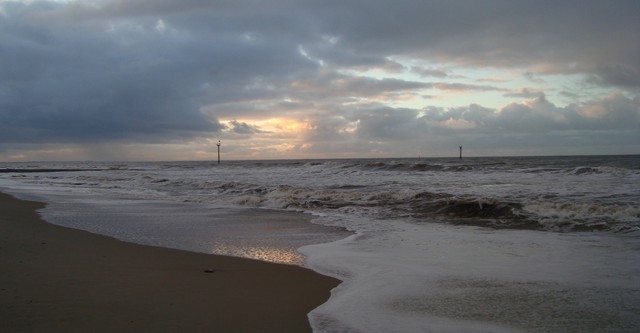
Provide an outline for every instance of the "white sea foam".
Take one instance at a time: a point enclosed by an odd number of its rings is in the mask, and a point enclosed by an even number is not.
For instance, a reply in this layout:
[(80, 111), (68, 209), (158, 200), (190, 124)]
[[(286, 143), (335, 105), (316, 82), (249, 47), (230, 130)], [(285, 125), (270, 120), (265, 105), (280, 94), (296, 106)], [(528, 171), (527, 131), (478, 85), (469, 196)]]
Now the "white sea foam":
[(306, 246), (300, 250), (309, 256), (307, 264), (318, 271), (345, 280), (343, 284), (334, 291), (330, 301), (312, 312), (310, 318), (317, 332), (514, 332), (631, 331), (630, 327), (639, 328), (640, 322), (632, 313), (640, 309), (640, 268), (637, 264), (640, 254), (635, 237), (622, 240), (615, 236), (584, 234), (554, 234), (532, 231), (496, 230), (452, 226), (444, 224), (406, 224), (395, 220), (395, 228), (386, 232), (367, 232), (333, 243)]

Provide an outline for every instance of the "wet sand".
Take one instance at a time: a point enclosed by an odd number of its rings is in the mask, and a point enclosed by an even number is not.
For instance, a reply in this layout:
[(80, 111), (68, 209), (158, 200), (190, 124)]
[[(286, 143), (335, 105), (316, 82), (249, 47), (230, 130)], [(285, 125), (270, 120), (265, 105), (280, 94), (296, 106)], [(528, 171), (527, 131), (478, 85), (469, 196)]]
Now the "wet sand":
[(331, 291), (340, 281), (297, 266), (282, 265), (240, 258), (211, 255), (125, 243), (112, 238), (49, 224), (43, 221), (35, 210), (45, 205), (41, 203), (19, 200), (0, 192), (0, 322), (5, 332), (176, 332), (310, 332), (307, 313), (327, 300)]

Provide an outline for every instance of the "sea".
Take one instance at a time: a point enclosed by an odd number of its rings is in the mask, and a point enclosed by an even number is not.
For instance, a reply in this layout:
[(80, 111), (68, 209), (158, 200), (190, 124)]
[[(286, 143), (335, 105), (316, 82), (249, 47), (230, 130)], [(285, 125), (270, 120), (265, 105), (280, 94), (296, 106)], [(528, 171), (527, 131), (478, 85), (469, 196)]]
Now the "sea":
[(314, 332), (640, 332), (640, 155), (615, 156), (492, 157), (290, 160), (153, 162), (36, 162), (0, 163), (0, 190), (22, 198), (49, 203), (40, 213), (48, 222), (98, 233), (136, 243), (242, 257), (302, 266), (344, 281), (331, 292), (329, 300), (308, 314)]

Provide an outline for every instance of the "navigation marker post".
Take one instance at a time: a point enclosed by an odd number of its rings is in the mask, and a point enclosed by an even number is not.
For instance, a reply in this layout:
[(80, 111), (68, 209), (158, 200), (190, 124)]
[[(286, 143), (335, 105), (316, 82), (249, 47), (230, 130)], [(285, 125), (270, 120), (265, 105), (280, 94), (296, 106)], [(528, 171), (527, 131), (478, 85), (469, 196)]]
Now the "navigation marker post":
[(219, 165), (220, 163), (220, 149), (221, 143), (219, 139), (217, 143), (216, 142), (217, 150), (217, 159), (218, 159), (217, 161)]
[(460, 152), (459, 158), (461, 161), (462, 157), (462, 146), (459, 146)]

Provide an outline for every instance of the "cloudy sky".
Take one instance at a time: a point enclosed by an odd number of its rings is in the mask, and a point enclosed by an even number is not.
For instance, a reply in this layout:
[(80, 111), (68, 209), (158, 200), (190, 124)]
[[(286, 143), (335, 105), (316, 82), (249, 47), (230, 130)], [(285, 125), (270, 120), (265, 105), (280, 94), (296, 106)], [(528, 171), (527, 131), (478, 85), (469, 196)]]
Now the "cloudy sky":
[(221, 140), (224, 159), (456, 156), (461, 144), (468, 156), (515, 155), (640, 154), (640, 0), (394, 0), (252, 0), (77, 0), (0, 0), (0, 161), (49, 160), (215, 160), (217, 141)]

